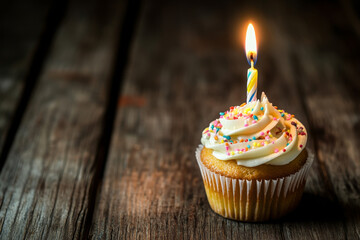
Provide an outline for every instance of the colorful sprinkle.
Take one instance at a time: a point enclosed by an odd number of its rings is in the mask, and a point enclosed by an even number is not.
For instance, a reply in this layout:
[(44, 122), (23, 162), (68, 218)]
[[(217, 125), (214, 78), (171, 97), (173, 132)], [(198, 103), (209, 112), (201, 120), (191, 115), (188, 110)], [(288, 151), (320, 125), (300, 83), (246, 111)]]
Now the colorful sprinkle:
[(254, 140), (256, 140), (256, 137), (254, 136), (251, 138)]
[(247, 145), (247, 148), (250, 149), (252, 147), (249, 145)]
[(255, 115), (253, 116), (254, 120), (258, 120), (258, 117)]
[(279, 151), (279, 149), (275, 148), (274, 151), (276, 153), (280, 152)]
[(261, 107), (260, 110), (263, 111), (264, 109), (264, 107)]
[(300, 148), (304, 147), (302, 146), (304, 145), (300, 144)]
[(286, 115), (283, 113), (281, 113), (281, 117), (284, 117)]
[(222, 116), (226, 114), (223, 112), (218, 113)]
[(286, 152), (286, 149), (283, 149), (283, 152)]

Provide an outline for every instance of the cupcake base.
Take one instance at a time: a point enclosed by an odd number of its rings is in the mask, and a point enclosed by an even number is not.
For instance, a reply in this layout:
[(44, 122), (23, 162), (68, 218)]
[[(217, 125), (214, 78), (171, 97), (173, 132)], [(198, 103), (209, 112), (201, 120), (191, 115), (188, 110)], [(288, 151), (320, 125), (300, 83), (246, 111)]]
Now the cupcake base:
[(204, 166), (200, 158), (200, 154), (203, 147), (201, 144), (196, 151), (196, 157), (202, 176), (208, 200), (213, 211), (224, 217), (235, 220), (253, 222), (265, 221), (279, 218), (285, 215), (294, 209), (300, 201), (305, 185), (308, 172), (314, 158), (312, 153), (308, 153), (308, 158), (305, 164), (297, 172), (285, 177), (266, 180), (250, 180), (229, 178), (213, 172)]

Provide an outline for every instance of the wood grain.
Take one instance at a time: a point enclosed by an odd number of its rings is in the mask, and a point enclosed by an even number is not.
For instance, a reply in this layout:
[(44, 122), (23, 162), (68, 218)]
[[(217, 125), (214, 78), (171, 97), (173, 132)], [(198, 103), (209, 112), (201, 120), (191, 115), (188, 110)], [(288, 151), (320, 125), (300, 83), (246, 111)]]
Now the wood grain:
[[(352, 53), (339, 51), (334, 56), (320, 55), (331, 50), (321, 46), (324, 37), (333, 37), (327, 47), (332, 47), (340, 36), (328, 26), (327, 18), (317, 21), (319, 11), (324, 7), (322, 3), (306, 4), (296, 12), (298, 6), (269, 2), (248, 5), (244, 3), (232, 4), (209, 2), (205, 5), (182, 2), (147, 1), (145, 5), (133, 50), (132, 58), (121, 94), (123, 98), (144, 99), (145, 104), (137, 105), (136, 101), (120, 102), (116, 124), (102, 186), (98, 198), (90, 238), (151, 239), (321, 239), (359, 239), (359, 211), (358, 154), (356, 134), (358, 118), (354, 113), (358, 108), (359, 83), (352, 80), (353, 88), (346, 88), (339, 83), (334, 88), (335, 76), (330, 77), (337, 65), (332, 59), (340, 60)], [(199, 142), (201, 130), (221, 111), (234, 104), (241, 104), (245, 99), (245, 76), (247, 65), (241, 46), (234, 37), (239, 29), (249, 18), (249, 12), (257, 19), (261, 45), (257, 67), (260, 73), (259, 88), (266, 93), (273, 103), (295, 114), (308, 128), (311, 134), (308, 145), (317, 157), (313, 166), (302, 202), (294, 213), (278, 221), (271, 223), (250, 224), (227, 220), (214, 214), (208, 206), (199, 171), (194, 158), (194, 150)], [(330, 4), (326, 10), (330, 13), (344, 14), (343, 9), (335, 4)], [(356, 76), (358, 70), (353, 63), (346, 71), (353, 71), (347, 76)], [(300, 18), (307, 8), (312, 8), (304, 20)], [(347, 148), (340, 139), (347, 139)], [(337, 19), (330, 23), (334, 25), (341, 19)], [(347, 39), (357, 39), (352, 34)], [(316, 51), (318, 55), (306, 55)], [(330, 61), (325, 61), (326, 57), (331, 57)], [(348, 98), (341, 99), (344, 94)]]
[(2, 151), (5, 139), (8, 134), (10, 126), (13, 120), (15, 112), (25, 85), (25, 80), (30, 69), (33, 57), (40, 41), (45, 25), (45, 21), (51, 5), (49, 1), (26, 1), (26, 2), (15, 0), (17, 1), (10, 1), (1, 4), (0, 15), (0, 44), (1, 48), (0, 55), (0, 152)]
[(124, 8), (124, 1), (79, 1), (75, 0), (70, 2), (68, 11), (65, 19), (59, 30), (47, 61), (24, 117), (0, 177), (0, 239), (62, 239), (79, 238), (84, 230), (85, 219), (88, 215), (89, 202), (93, 194), (90, 190), (97, 170), (95, 161), (102, 128), (108, 90), (112, 72)]

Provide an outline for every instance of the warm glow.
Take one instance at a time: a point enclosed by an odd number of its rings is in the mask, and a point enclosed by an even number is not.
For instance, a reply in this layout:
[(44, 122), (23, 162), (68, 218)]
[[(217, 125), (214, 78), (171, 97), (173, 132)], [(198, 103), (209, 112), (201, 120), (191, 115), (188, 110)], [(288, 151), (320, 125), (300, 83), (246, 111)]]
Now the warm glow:
[(246, 55), (249, 62), (250, 64), (251, 60), (251, 56), (254, 63), (256, 63), (257, 53), (257, 48), (255, 32), (253, 25), (250, 23), (247, 29), (245, 45)]

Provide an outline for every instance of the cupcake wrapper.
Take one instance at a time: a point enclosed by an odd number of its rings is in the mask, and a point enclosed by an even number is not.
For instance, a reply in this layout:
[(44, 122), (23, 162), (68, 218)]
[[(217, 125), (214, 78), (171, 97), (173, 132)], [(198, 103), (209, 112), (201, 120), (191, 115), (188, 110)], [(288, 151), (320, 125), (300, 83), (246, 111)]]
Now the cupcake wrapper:
[(229, 178), (213, 172), (206, 168), (200, 159), (200, 155), (203, 145), (199, 145), (195, 152), (197, 161), (202, 175), (208, 200), (211, 207), (215, 212), (227, 218), (243, 221), (264, 221), (279, 218), (295, 208), (300, 200), (302, 195), (308, 173), (314, 158), (312, 152), (308, 151), (308, 159), (301, 169), (295, 173), (285, 177), (267, 180), (250, 180)]

